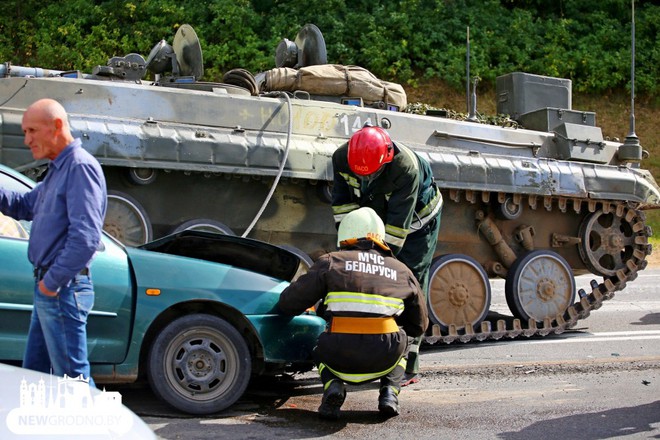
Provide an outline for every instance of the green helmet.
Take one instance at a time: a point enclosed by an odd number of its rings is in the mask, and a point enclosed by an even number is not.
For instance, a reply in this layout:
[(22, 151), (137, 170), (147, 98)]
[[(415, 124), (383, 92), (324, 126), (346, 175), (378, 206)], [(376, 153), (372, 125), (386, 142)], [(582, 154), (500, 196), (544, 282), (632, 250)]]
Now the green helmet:
[(366, 207), (362, 207), (347, 214), (342, 220), (338, 229), (338, 245), (340, 248), (343, 242), (365, 238), (369, 239), (386, 248), (384, 241), (385, 228), (382, 220), (373, 209)]

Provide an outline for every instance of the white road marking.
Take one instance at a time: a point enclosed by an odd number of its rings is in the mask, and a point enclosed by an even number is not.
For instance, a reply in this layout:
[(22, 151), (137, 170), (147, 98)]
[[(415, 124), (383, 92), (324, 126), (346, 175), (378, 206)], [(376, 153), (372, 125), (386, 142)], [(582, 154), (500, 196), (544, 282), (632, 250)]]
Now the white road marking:
[(556, 337), (540, 340), (517, 340), (511, 341), (511, 343), (526, 344), (551, 344), (574, 343), (584, 343), (620, 341), (631, 340), (651, 340), (660, 339), (660, 330), (651, 330), (648, 331), (614, 332), (584, 333), (567, 333), (561, 334)]

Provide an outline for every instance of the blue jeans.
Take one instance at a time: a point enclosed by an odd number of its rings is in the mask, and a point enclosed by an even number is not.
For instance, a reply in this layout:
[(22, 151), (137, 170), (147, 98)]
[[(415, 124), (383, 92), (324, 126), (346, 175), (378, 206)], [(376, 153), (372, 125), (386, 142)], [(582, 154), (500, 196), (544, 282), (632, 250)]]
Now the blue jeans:
[(77, 377), (82, 374), (83, 378), (89, 378), (89, 386), (95, 386), (94, 382), (90, 375), (90, 365), (88, 359), (86, 329), (87, 317), (94, 304), (94, 293), (92, 281), (88, 275), (76, 275), (69, 285), (61, 288), (57, 296), (53, 297), (44, 296), (39, 290), (38, 283), (35, 283), (34, 302), (23, 365), (24, 368), (52, 374), (61, 377), (65, 374), (71, 377)]

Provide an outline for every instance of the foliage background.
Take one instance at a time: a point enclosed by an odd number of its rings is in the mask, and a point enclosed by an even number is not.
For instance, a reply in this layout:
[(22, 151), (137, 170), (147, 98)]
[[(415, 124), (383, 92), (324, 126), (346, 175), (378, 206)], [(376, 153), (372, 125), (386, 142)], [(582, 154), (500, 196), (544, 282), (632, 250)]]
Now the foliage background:
[[(187, 22), (195, 28), (203, 49), (206, 81), (220, 81), (224, 72), (239, 66), (255, 73), (274, 67), (275, 48), (284, 37), (293, 41), (303, 24), (314, 23), (323, 31), (330, 63), (363, 65), (380, 78), (403, 83), (411, 101), (417, 100), (438, 107), (465, 109), (466, 30), (470, 27), (471, 75), (481, 77), (479, 91), (481, 112), (495, 112), (494, 82), (497, 76), (515, 71), (572, 79), (574, 108), (595, 111), (605, 135), (622, 138), (629, 134), (632, 0), (305, 0), (36, 0), (3, 0), (0, 10), (0, 60), (19, 65), (90, 72), (94, 66), (105, 65), (109, 58), (134, 53), (148, 55), (152, 47), (162, 39), (171, 42), (179, 26)], [(658, 76), (660, 63), (660, 4), (650, 0), (636, 0), (635, 5), (636, 39), (636, 133), (651, 156), (642, 166), (652, 170), (656, 180), (660, 174), (660, 151), (656, 126), (660, 111)], [(660, 231), (660, 214), (655, 213), (651, 224)]]
[[(226, 70), (237, 67), (259, 72), (273, 66), (274, 50), (281, 38), (293, 39), (305, 23), (314, 23), (325, 33), (330, 62), (365, 66), (378, 76), (412, 84), (419, 79), (438, 78), (455, 87), (461, 87), (465, 74), (466, 28), (470, 27), (472, 72), (488, 84), (501, 74), (520, 71), (572, 79), (575, 92), (600, 92), (628, 86), (630, 72), (631, 0), (357, 0), (159, 0), (4, 0), (0, 13), (0, 57), (16, 64), (88, 71), (96, 65), (104, 65), (108, 58), (134, 52), (146, 55), (161, 38), (170, 41), (181, 24), (188, 23), (195, 28), (202, 44), (208, 80), (218, 80)], [(638, 0), (636, 5), (637, 69), (636, 87), (639, 93), (658, 94), (657, 77), (660, 55), (657, 37), (660, 30), (660, 6), (655, 2)]]

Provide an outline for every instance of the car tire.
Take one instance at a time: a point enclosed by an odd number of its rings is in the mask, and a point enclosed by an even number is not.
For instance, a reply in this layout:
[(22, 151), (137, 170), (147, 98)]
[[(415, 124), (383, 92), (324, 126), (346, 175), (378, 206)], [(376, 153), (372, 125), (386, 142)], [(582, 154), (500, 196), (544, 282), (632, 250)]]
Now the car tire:
[(228, 322), (218, 317), (206, 314), (193, 314), (178, 318), (164, 327), (153, 342), (148, 358), (148, 377), (151, 389), (160, 398), (176, 408), (187, 413), (199, 415), (210, 414), (224, 410), (236, 402), (243, 394), (250, 380), (252, 363), (248, 346), (241, 334)]

